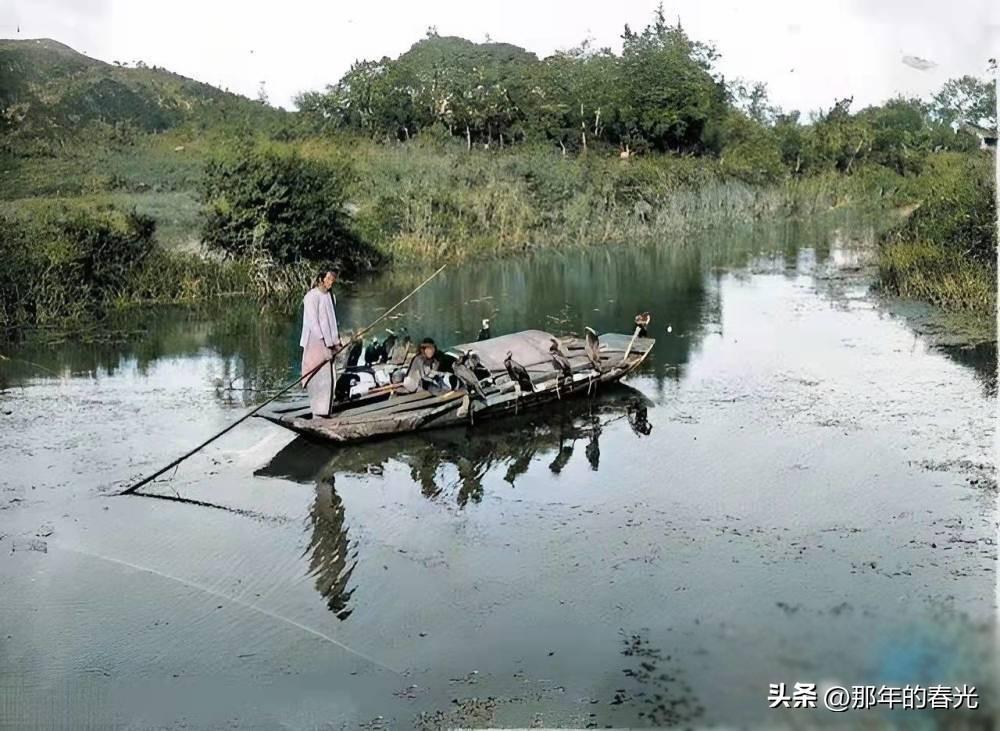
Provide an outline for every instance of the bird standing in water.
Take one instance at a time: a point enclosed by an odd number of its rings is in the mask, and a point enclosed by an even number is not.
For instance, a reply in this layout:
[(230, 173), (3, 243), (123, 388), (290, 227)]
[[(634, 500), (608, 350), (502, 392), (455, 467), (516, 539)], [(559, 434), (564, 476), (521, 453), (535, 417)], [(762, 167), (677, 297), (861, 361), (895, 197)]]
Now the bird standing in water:
[(476, 341), (481, 341), (486, 340), (491, 338), (490, 330), (490, 322), (488, 318), (484, 318), (482, 321), (482, 325)]
[(552, 362), (565, 378), (572, 376), (572, 366), (565, 354), (562, 350), (559, 343), (555, 338), (551, 338), (551, 345), (549, 349)]
[(458, 361), (454, 364), (452, 369), (453, 373), (458, 380), (467, 387), (470, 392), (474, 392), (482, 400), (486, 400), (486, 394), (482, 387), (478, 378), (468, 364), (469, 358), (471, 351), (466, 351)]
[(598, 336), (595, 330), (589, 327), (585, 327), (585, 352), (593, 367), (599, 371), (601, 371), (600, 345)]
[(531, 392), (535, 391), (534, 385), (530, 376), (524, 366), (512, 359), (512, 352), (508, 350), (504, 364), (508, 374), (513, 381), (519, 385), (521, 389)]

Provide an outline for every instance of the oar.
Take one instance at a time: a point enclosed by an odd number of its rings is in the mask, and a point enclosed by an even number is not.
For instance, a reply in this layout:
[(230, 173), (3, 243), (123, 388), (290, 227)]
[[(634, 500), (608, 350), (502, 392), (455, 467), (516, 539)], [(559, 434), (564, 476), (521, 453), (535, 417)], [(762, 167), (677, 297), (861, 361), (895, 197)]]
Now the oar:
[[(312, 375), (329, 362), (325, 361), (286, 386), (273, 396), (225, 428), (153, 474), (123, 490), (117, 495), (128, 495), (157, 478), (193, 455), (249, 418)], [(353, 334), (346, 343), (342, 344), (337, 353), (350, 345), (398, 308), (418, 291), (438, 275), (448, 265), (443, 265), (406, 296), (392, 307), (387, 310), (369, 325)]]

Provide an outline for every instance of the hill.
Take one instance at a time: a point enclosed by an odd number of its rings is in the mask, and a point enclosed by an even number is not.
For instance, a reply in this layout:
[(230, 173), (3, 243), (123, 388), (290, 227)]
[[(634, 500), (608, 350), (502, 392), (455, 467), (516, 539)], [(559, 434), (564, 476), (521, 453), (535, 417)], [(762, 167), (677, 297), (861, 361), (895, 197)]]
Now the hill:
[(157, 67), (122, 67), (91, 58), (51, 39), (12, 40), (0, 39), (0, 128), (8, 137), (7, 150), (14, 151), (11, 143), (31, 138), (62, 139), (95, 127), (129, 127), (142, 132), (163, 132), (189, 123), (203, 129), (245, 121), (256, 127), (281, 118), (284, 113), (255, 101)]

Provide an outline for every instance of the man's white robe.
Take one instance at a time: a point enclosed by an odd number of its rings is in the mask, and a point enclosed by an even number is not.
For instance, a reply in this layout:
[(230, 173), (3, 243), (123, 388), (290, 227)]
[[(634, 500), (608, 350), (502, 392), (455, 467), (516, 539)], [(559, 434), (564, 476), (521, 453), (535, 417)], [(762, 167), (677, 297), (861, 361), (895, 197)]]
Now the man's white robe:
[(323, 291), (317, 287), (307, 292), (303, 299), (303, 323), (300, 345), (303, 349), (302, 375), (308, 373), (321, 363), (326, 362), (318, 371), (306, 380), (304, 385), (309, 394), (312, 413), (316, 416), (329, 415), (333, 399), (336, 375), (330, 349), (339, 345), (340, 339), (332, 294)]

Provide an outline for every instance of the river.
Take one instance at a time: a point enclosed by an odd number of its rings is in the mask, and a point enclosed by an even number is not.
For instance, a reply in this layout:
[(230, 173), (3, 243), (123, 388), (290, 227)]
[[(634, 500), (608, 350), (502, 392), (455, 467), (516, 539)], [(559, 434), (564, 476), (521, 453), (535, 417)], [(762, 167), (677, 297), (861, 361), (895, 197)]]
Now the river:
[[(519, 330), (630, 332), (635, 313), (652, 311), (656, 345), (648, 361), (625, 384), (554, 409), (485, 425), (340, 448), (312, 443), (253, 418), (150, 488), (179, 500), (112, 496), (237, 418), (264, 392), (296, 375), (297, 318), (234, 305), (222, 315), (166, 310), (126, 325), (147, 334), (115, 344), (22, 346), (0, 363), (0, 725), (49, 727), (432, 728), (453, 726), (808, 725), (830, 722), (914, 726), (982, 720), (995, 711), (996, 509), (995, 462), (996, 346), (938, 347), (871, 291), (871, 226), (847, 216), (728, 229), (652, 245), (553, 253), (452, 267), (416, 296), (392, 325), (446, 344), (475, 338), (482, 317), (492, 318), (494, 335)], [(982, 707), (976, 711), (769, 709), (769, 683), (832, 685), (975, 684)], [(342, 326), (362, 325), (417, 284), (420, 273), (395, 273), (337, 290)]]

